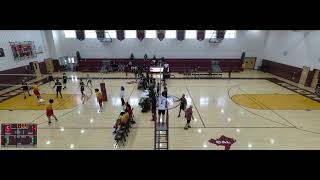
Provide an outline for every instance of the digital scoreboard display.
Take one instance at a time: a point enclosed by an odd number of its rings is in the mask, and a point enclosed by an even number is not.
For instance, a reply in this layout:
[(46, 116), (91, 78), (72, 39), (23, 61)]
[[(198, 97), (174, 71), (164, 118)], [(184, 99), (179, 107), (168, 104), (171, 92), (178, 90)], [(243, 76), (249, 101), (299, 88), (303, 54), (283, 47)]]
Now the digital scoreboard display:
[(11, 124), (7, 123), (9, 124), (1, 124), (1, 147), (36, 147), (37, 145), (37, 124)]

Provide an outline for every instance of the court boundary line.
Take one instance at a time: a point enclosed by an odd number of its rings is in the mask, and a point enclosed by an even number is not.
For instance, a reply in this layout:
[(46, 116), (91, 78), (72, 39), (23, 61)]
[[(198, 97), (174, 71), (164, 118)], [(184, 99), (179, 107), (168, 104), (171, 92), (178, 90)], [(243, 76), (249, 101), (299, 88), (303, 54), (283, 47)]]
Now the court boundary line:
[[(273, 120), (268, 119), (263, 116), (252, 112), (245, 108), (239, 104), (235, 102), (234, 102), (230, 96), (230, 90), (234, 87), (230, 87), (228, 91), (228, 95), (232, 102), (236, 104), (243, 109), (251, 113), (261, 117), (266, 120), (268, 120), (274, 122)], [(313, 131), (300, 128), (300, 127), (295, 126), (291, 128), (296, 128), (294, 129), (298, 130), (314, 134), (318, 134), (319, 136), (320, 132), (317, 132)], [(301, 94), (299, 93), (298, 93), (288, 88), (282, 86), (278, 84), (277, 85), (279, 86), (285, 88), (283, 89), (288, 89), (298, 94)], [(274, 79), (278, 80), (277, 79), (277, 78), (273, 78)], [(274, 83), (275, 82), (269, 81), (270, 82)], [(239, 83), (238, 87), (240, 85)], [(272, 79), (272, 78), (268, 78), (271, 79)], [(281, 124), (283, 123), (278, 123)], [(268, 80), (267, 78), (266, 80)]]
[[(254, 97), (250, 97), (259, 103), (266, 108), (268, 109), (266, 110), (269, 110), (275, 114), (279, 117), (287, 122), (294, 127), (296, 127), (295, 125), (288, 120), (277, 113), (273, 110), (271, 109), (263, 103), (255, 98)], [(246, 95), (247, 96), (250, 98), (249, 93), (239, 87), (237, 87), (240, 91), (244, 92)]]
[(194, 106), (199, 115), (201, 121), (204, 127), (206, 127), (204, 123), (201, 115), (195, 103), (193, 102), (195, 102), (188, 88), (189, 87), (185, 87), (192, 101), (192, 103)]
[(286, 124), (281, 123), (265, 117), (259, 114), (255, 113), (241, 105), (242, 104), (239, 104), (236, 102), (232, 100), (230, 93), (231, 89), (239, 86), (240, 84), (237, 85), (232, 87), (231, 86), (228, 90), (228, 96), (231, 101), (232, 102), (242, 109), (248, 112), (253, 115), (257, 116), (265, 120), (275, 123), (283, 125), (286, 127), (292, 127)]
[[(77, 108), (81, 105), (79, 103), (78, 105), (72, 108), (71, 109), (71, 110), (62, 114), (58, 116), (60, 118), (72, 112), (77, 109), (79, 109)], [(90, 96), (88, 96), (88, 98), (86, 102), (91, 98), (93, 93), (92, 94), (92, 90), (88, 85), (87, 87), (90, 91)], [(44, 122), (38, 123), (38, 125), (42, 124), (46, 122), (48, 121), (46, 121)], [(43, 113), (40, 117), (36, 118), (38, 119), (46, 113)], [(60, 120), (59, 122), (61, 122)]]
[[(78, 109), (79, 105), (75, 107), (71, 110), (57, 117), (59, 117), (60, 118), (72, 112), (77, 109)], [(133, 87), (129, 96), (128, 99), (129, 100), (136, 86), (137, 85), (133, 86)], [(90, 96), (87, 100), (86, 102), (91, 98), (93, 93), (92, 94), (92, 89), (88, 86), (87, 85), (88, 90), (89, 88), (91, 93)], [(47, 121), (43, 122), (42, 122), (37, 125), (39, 125), (43, 124)], [(59, 122), (61, 122), (60, 120)]]
[[(297, 129), (294, 127), (279, 127), (273, 126), (267, 127), (246, 127), (240, 126), (238, 127), (234, 126), (230, 127), (220, 126), (214, 126), (210, 127), (206, 126), (207, 127), (192, 127), (192, 129), (199, 129), (197, 128), (206, 129), (219, 129), (217, 128), (226, 129), (235, 129), (239, 128), (246, 129), (252, 128), (253, 130), (254, 128), (261, 129), (265, 128), (266, 129), (273, 129), (271, 128), (278, 129)], [(113, 129), (113, 127), (64, 127), (64, 130), (69, 129)], [(38, 127), (38, 129), (51, 129), (55, 130), (58, 129), (62, 129), (59, 127), (51, 127), (53, 128), (47, 127)], [(140, 129), (138, 128), (145, 129), (152, 129), (155, 127), (150, 127), (144, 126), (146, 127), (131, 127), (134, 129)], [(175, 127), (171, 127), (169, 128), (176, 129), (182, 129), (185, 127), (183, 126), (179, 127), (177, 126)]]
[[(286, 82), (281, 80), (277, 78), (266, 78), (266, 80), (286, 89), (291, 91), (295, 93), (305, 97), (314, 101), (320, 103), (320, 100), (313, 99), (312, 97), (306, 96), (309, 95), (317, 95), (314, 93), (310, 92), (310, 91), (299, 87), (291, 84), (291, 83)], [(278, 81), (282, 83), (285, 83), (296, 88), (296, 89), (304, 91), (310, 93), (308, 94), (304, 94), (298, 91), (296, 91), (280, 84), (274, 81)]]

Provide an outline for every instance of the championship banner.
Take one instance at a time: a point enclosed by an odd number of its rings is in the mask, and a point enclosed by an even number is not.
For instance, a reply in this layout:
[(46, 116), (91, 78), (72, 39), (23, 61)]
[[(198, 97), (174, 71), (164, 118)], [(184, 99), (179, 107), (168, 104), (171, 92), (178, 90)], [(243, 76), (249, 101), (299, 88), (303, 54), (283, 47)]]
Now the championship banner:
[(160, 41), (162, 41), (165, 37), (165, 30), (157, 30), (157, 36)]

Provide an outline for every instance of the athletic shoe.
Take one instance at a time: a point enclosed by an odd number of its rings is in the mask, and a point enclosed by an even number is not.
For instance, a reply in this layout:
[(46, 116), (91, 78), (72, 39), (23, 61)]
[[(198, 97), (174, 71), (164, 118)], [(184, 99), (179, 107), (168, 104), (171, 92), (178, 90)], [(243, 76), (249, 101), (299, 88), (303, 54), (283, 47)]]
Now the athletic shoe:
[(188, 130), (188, 128), (186, 127), (183, 128), (186, 130)]
[(190, 124), (189, 126), (188, 124), (188, 128), (191, 128)]
[(48, 122), (48, 125), (52, 124), (51, 123), (51, 122), (52, 121)]

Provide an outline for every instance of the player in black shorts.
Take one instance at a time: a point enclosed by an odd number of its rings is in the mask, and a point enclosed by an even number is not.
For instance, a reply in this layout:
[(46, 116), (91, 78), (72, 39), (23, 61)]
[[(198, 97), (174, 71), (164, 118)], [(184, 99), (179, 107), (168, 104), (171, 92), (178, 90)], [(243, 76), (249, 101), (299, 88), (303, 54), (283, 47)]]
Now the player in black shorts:
[(152, 119), (151, 121), (155, 121), (156, 119), (156, 106), (157, 102), (156, 101), (156, 97), (154, 93), (152, 96), (151, 94), (151, 105)]
[(22, 80), (22, 87), (24, 94), (24, 99), (26, 99), (26, 94), (27, 92), (29, 96), (31, 96), (29, 92), (29, 90), (27, 82), (24, 80)]
[(84, 94), (84, 90), (85, 84), (82, 80), (81, 78), (80, 80), (80, 87), (81, 95), (82, 93), (81, 99), (84, 105), (84, 103), (86, 95)]
[(63, 87), (64, 85), (63, 89), (67, 88), (66, 87), (67, 80), (67, 76), (66, 73), (63, 73)]
[(53, 88), (56, 87), (56, 96), (58, 99), (58, 94), (60, 94), (60, 98), (62, 98), (62, 92), (61, 94), (62, 86), (61, 82), (59, 82), (59, 79), (57, 79), (55, 85), (54, 84)]
[(48, 77), (49, 84), (51, 87), (51, 82), (54, 81), (52, 73), (50, 73)]
[(167, 98), (168, 96), (168, 90), (166, 86), (164, 86), (164, 92), (163, 90), (164, 96), (165, 97)]
[(157, 96), (160, 96), (160, 83), (157, 83)]
[(177, 101), (180, 101), (180, 108), (178, 118), (180, 117), (181, 110), (185, 111), (187, 104), (186, 97), (185, 99), (185, 94), (181, 95), (183, 96)]

